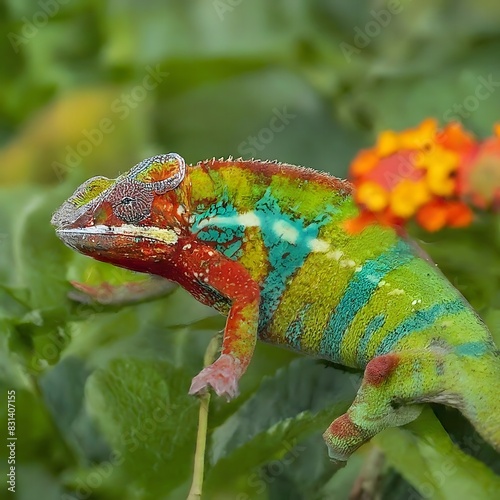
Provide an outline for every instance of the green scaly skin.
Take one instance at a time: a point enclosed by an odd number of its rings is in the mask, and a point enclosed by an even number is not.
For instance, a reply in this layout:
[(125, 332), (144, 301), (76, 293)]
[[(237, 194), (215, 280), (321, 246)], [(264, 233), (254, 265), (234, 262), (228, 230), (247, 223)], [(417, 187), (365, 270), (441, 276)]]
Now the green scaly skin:
[(331, 424), (324, 435), (332, 459), (344, 461), (361, 445), (384, 428), (406, 424), (418, 416), (425, 402), (437, 402), (459, 408), (488, 442), (500, 451), (500, 407), (495, 389), (500, 376), (499, 354), (486, 327), (460, 294), (410, 241), (398, 235), (393, 229), (372, 226), (353, 236), (345, 231), (344, 222), (357, 214), (349, 183), (315, 171), (289, 165), (261, 161), (213, 160), (186, 167), (179, 155), (169, 154), (145, 160), (117, 179), (94, 178), (83, 185), (54, 215), (53, 222), (61, 239), (72, 248), (97, 259), (137, 271), (159, 275), (184, 287), (197, 299), (228, 316), (220, 358), (194, 378), (190, 391), (193, 395), (212, 387), (217, 394), (233, 398), (237, 393), (237, 383), (251, 359), (256, 339), (365, 371), (363, 382), (350, 409)]

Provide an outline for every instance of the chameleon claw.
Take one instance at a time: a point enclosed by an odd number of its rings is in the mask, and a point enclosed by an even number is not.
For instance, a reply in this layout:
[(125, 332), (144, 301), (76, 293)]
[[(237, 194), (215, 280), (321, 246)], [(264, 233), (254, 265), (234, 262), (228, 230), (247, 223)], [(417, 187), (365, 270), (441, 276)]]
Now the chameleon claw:
[(213, 364), (203, 369), (193, 380), (189, 392), (190, 395), (203, 394), (210, 386), (217, 395), (225, 397), (228, 401), (234, 398), (239, 394), (238, 385), (238, 381), (240, 373), (239, 365), (239, 361), (229, 354), (222, 354)]
[(344, 468), (347, 463), (347, 459), (343, 457), (341, 459), (338, 454), (338, 453), (329, 446), (327, 446), (329, 459), (332, 464), (338, 468)]

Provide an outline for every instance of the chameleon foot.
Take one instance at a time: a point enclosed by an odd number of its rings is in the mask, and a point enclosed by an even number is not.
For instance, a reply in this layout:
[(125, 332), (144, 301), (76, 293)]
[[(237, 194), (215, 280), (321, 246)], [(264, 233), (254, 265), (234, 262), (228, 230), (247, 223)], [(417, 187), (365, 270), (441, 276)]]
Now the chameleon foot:
[(225, 396), (228, 401), (238, 395), (238, 381), (241, 374), (240, 362), (232, 356), (228, 354), (222, 354), (213, 364), (203, 369), (193, 380), (188, 394), (194, 395), (205, 392), (210, 386), (218, 396)]
[(345, 464), (352, 453), (367, 439), (362, 430), (353, 422), (348, 414), (344, 414), (335, 420), (322, 436), (327, 444), (329, 459), (337, 465)]
[(434, 394), (441, 394), (442, 383), (439, 377), (434, 377), (422, 388), (423, 384), (418, 383), (426, 373), (436, 373), (440, 357), (429, 351), (409, 351), (405, 353), (395, 353), (382, 355), (372, 359), (366, 366), (362, 384), (353, 403), (346, 413), (335, 419), (323, 435), (329, 451), (330, 458), (337, 461), (346, 461), (359, 447), (386, 428), (404, 425), (416, 419), (422, 411), (421, 401), (428, 400)]

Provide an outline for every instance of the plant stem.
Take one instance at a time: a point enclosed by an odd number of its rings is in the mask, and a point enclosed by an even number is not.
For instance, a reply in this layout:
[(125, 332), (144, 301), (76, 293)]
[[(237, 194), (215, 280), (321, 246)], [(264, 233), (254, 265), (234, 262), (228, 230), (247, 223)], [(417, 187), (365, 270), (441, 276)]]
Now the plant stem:
[[(200, 404), (198, 430), (197, 436), (196, 449), (194, 460), (193, 477), (192, 484), (188, 495), (187, 500), (201, 500), (204, 473), (205, 457), (206, 442), (208, 422), (208, 416), (211, 393), (207, 391), (200, 396)], [(208, 366), (213, 363), (220, 349), (222, 335), (218, 332), (211, 340), (206, 350), (204, 357), (204, 367)]]
[(376, 446), (374, 444), (366, 459), (359, 475), (355, 481), (349, 496), (349, 500), (360, 500), (377, 499), (381, 497), (377, 490), (380, 484), (382, 470), (385, 463), (385, 456), (382, 450)]

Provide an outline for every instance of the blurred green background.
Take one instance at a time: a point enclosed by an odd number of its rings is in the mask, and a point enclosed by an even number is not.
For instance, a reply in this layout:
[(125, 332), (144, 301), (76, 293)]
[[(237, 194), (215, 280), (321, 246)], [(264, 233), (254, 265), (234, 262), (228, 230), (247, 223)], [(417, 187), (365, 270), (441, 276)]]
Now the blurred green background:
[[(94, 175), (116, 176), (142, 159), (157, 153), (176, 151), (190, 163), (214, 156), (274, 159), (346, 176), (349, 161), (360, 147), (372, 144), (379, 130), (411, 128), (430, 115), (444, 123), (455, 118), (480, 136), (490, 135), (493, 123), (500, 118), (500, 4), (493, 0), (349, 0), (121, 0), (0, 0), (0, 382), (2, 394), (0, 473), (7, 476), (7, 390), (16, 390), (16, 494), (10, 493), (3, 479), (0, 498), (39, 499), (185, 499), (191, 482), (198, 409), (196, 400), (186, 395), (192, 377), (201, 369), (203, 354), (213, 332), (221, 329), (225, 321), (180, 290), (159, 301), (119, 309), (78, 305), (68, 299), (69, 280), (121, 283), (132, 275), (75, 255), (57, 240), (49, 223), (52, 211), (84, 180)], [(229, 404), (214, 398), (210, 413), (205, 494), (206, 499), (313, 499), (352, 498), (497, 498), (499, 458), (456, 412), (438, 407), (424, 417), (423, 424), (388, 431), (360, 450), (339, 472), (329, 462), (320, 434), (353, 400), (360, 376), (261, 344), (241, 385), (241, 396)], [(451, 280), (473, 304), (499, 340), (500, 305), (498, 287), (500, 273), (498, 220), (490, 215), (468, 230), (416, 235)], [(381, 478), (361, 497), (359, 478), (376, 474)], [(452, 445), (441, 423), (464, 451)]]

